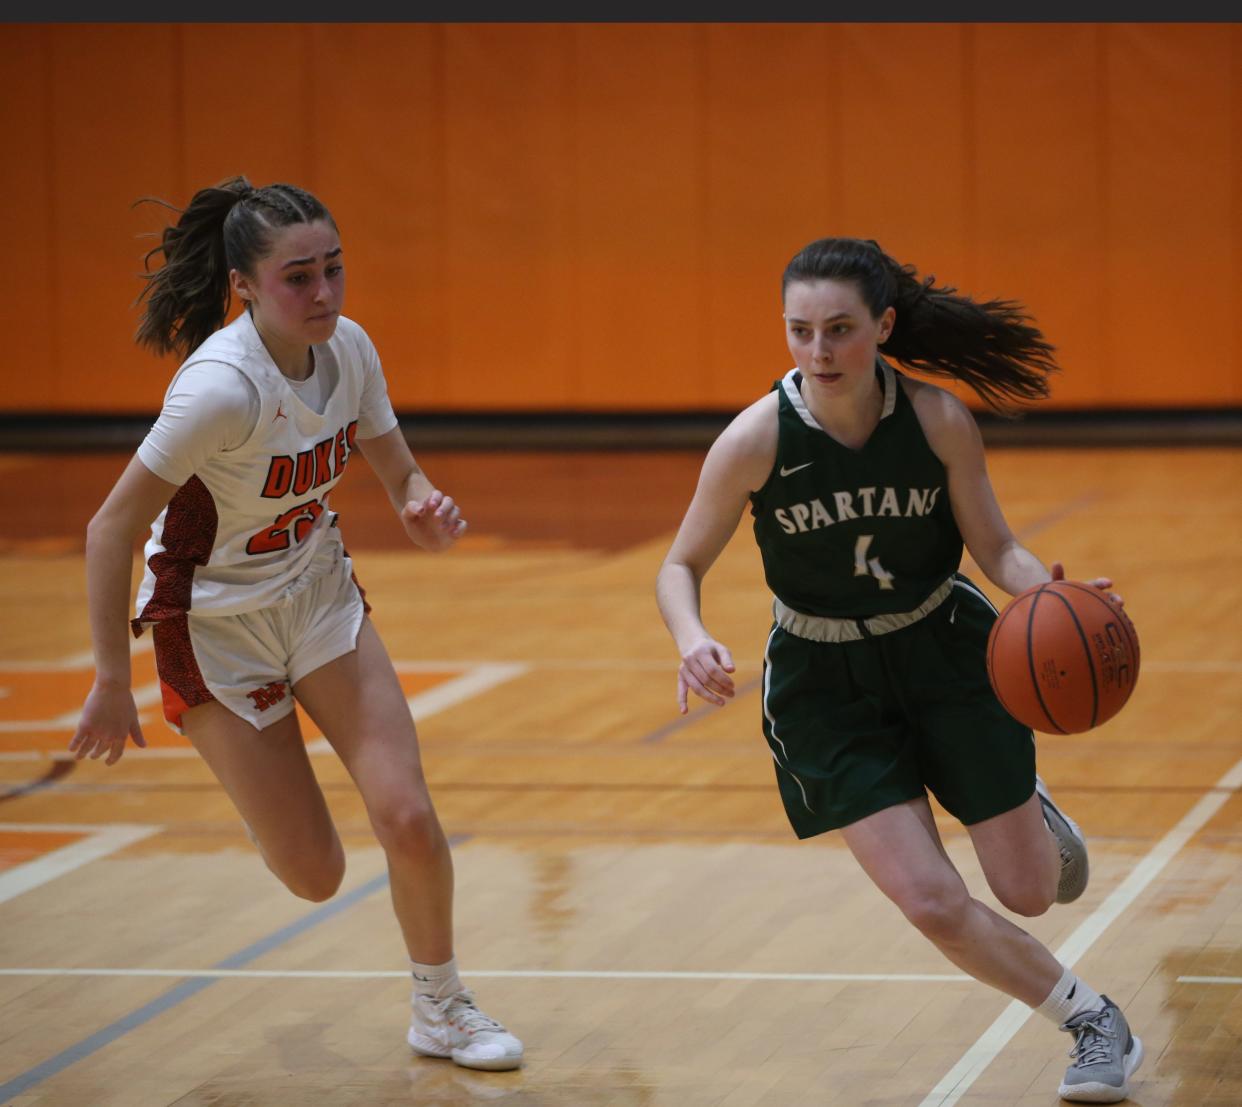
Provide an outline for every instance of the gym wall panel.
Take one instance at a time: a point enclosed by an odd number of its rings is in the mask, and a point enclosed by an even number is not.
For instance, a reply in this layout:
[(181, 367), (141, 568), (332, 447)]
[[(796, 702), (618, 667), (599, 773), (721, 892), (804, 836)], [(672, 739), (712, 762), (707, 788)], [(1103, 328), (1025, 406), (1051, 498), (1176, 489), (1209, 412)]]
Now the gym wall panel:
[(742, 405), (761, 396), (790, 365), (781, 315), (780, 280), (784, 265), (800, 247), (833, 231), (837, 201), (832, 191), (833, 148), (839, 141), (836, 82), (831, 78), (830, 26), (760, 25), (740, 36), (734, 27), (710, 27), (707, 34), (705, 206), (701, 312), (683, 324), (706, 359), (700, 371), (705, 386), (696, 399), (697, 406)]
[(346, 272), (346, 314), (359, 314), (379, 351), (394, 402), (409, 408), (444, 406), (450, 393), (445, 209), (447, 188), (445, 160), (443, 27), (428, 24), (412, 27), (381, 25), (315, 27), (313, 35), (312, 72), (325, 93), (317, 98), (315, 128), (318, 144), (332, 155), (317, 159), (314, 187), (320, 191), (341, 230)]
[[(155, 194), (183, 208), (197, 190), (240, 174), (256, 185), (285, 181), (313, 189), (318, 139), (313, 127), (318, 98), (326, 93), (321, 82), (312, 79), (310, 28), (275, 24), (199, 25), (173, 25), (180, 63), (172, 82), (177, 110), (179, 187)], [(164, 381), (174, 372), (178, 358), (171, 354), (162, 359), (159, 380)], [(141, 410), (150, 406), (150, 400), (132, 395), (121, 410)], [(228, 316), (229, 321), (238, 314), (241, 304), (233, 299)]]
[(1096, 65), (1104, 29), (1091, 25), (997, 25), (976, 27), (974, 37), (976, 155), (974, 220), (978, 275), (970, 291), (979, 297), (1017, 299), (1036, 320), (1065, 367), (1052, 381), (1053, 399), (1080, 405), (1114, 404), (1101, 372), (1105, 357), (1104, 302), (1105, 161), (1102, 75)]
[(318, 99), (342, 93), (311, 72), (310, 27), (261, 24), (183, 25), (172, 30), (182, 38), (182, 119), (186, 194), (241, 172), (258, 185), (278, 181), (300, 184), (313, 178), (320, 142), (316, 127)]
[(574, 221), (579, 257), (571, 278), (578, 290), (576, 308), (580, 366), (576, 396), (583, 407), (665, 409), (711, 405), (710, 389), (703, 377), (705, 358), (699, 338), (704, 308), (702, 251), (706, 179), (704, 125), (706, 25), (585, 25), (573, 27), (573, 74), (572, 97)]
[(63, 398), (53, 321), (59, 296), (52, 252), (57, 228), (49, 184), (57, 169), (52, 159), (50, 91), (51, 78), (50, 37), (45, 27), (20, 27), (0, 36), (0, 64), (6, 77), (4, 99), (23, 106), (21, 111), (5, 112), (5, 141), (10, 155), (0, 159), (0, 210), (6, 213), (4, 228), (6, 264), (0, 268), (0, 305), (4, 305), (9, 364), (4, 374), (3, 406), (54, 409)]
[(1107, 28), (1109, 193), (1107, 197), (1108, 237), (1105, 266), (1112, 352), (1103, 369), (1108, 393), (1134, 402), (1170, 405), (1210, 403), (1230, 386), (1239, 354), (1217, 322), (1239, 311), (1233, 272), (1238, 212), (1231, 212), (1231, 135), (1239, 120), (1226, 132), (1221, 123), (1229, 119), (1232, 67), (1231, 36), (1213, 27), (1122, 25)]
[(968, 201), (974, 150), (972, 127), (968, 41), (973, 29), (960, 25), (849, 25), (831, 26), (830, 70), (836, 81), (839, 98), (837, 133), (829, 148), (838, 207), (827, 233), (876, 239), (892, 256), (969, 292), (975, 278), (971, 263), (973, 223)]
[[(973, 289), (975, 246), (971, 191), (974, 182), (973, 79), (971, 48), (974, 29), (968, 25), (850, 25), (830, 26), (829, 68), (836, 90), (835, 136), (828, 141), (834, 204), (830, 229), (822, 233), (874, 239), (898, 261), (916, 266), (920, 274), (968, 293)], [(936, 378), (967, 401), (975, 402), (970, 390)]]
[(452, 25), (445, 32), (445, 197), (448, 379), (445, 399), (449, 407), (470, 410), (526, 408), (573, 403), (572, 280), (569, 276), (573, 225), (568, 86), (571, 79), (567, 28), (559, 26), (500, 27), (481, 25)]
[(140, 289), (141, 256), (154, 242), (136, 238), (138, 224), (129, 209), (138, 196), (173, 194), (178, 134), (174, 82), (178, 56), (173, 28), (161, 25), (125, 26), (66, 26), (51, 33), (51, 142), (54, 171), (48, 184), (56, 231), (51, 254), (57, 288), (53, 333), (58, 404), (69, 410), (102, 411), (132, 410), (141, 396), (147, 406), (158, 406), (166, 374), (131, 341), (137, 317), (132, 304)]
[[(1228, 360), (1232, 367), (1232, 375), (1228, 386), (1221, 395), (1232, 397), (1235, 404), (1242, 400), (1242, 313), (1236, 305), (1242, 304), (1242, 24), (1233, 24), (1227, 32), (1230, 44), (1230, 98), (1228, 104), (1216, 110), (1226, 121), (1226, 139), (1230, 152), (1231, 193), (1228, 211), (1232, 234), (1232, 275), (1230, 301), (1233, 306), (1229, 316), (1232, 320), (1232, 342)], [(1215, 322), (1222, 349), (1227, 349), (1225, 334), (1227, 325), (1222, 319)]]
[(319, 193), (340, 221), (349, 272), (346, 309), (372, 332), (388, 371), (394, 404), (405, 410), (620, 410), (738, 409), (755, 399), (787, 364), (779, 317), (779, 273), (796, 248), (827, 233), (875, 237), (896, 257), (974, 296), (1018, 299), (1038, 318), (1064, 363), (1050, 407), (1242, 405), (1242, 27), (1226, 24), (581, 24), (74, 24), (0, 26), (7, 82), (0, 115), (18, 157), (0, 167), (13, 252), (0, 308), (24, 371), (9, 373), (0, 410), (154, 411), (173, 365), (133, 346), (141, 257), (166, 213), (132, 201), (154, 195), (183, 206), (195, 189), (242, 171), (257, 183), (291, 180)]

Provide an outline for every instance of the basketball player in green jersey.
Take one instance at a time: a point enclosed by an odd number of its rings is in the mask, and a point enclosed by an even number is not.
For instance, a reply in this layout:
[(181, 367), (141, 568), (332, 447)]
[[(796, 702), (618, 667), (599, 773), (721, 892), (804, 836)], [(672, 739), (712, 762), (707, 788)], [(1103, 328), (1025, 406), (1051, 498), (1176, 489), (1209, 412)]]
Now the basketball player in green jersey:
[(677, 699), (684, 714), (689, 692), (720, 706), (734, 695), (732, 656), (701, 622), (701, 581), (734, 532), (748, 502), (775, 612), (763, 659), (763, 725), (788, 819), (800, 839), (837, 829), (868, 876), (951, 962), (974, 977), (1031, 1006), (1073, 1036), (1072, 1060), (1058, 1093), (1078, 1102), (1120, 1102), (1144, 1053), (1119, 1007), (1058, 962), (1035, 938), (973, 897), (942, 846), (926, 792), (966, 826), (991, 891), (1009, 911), (1032, 917), (1082, 894), (1088, 864), (1081, 832), (1053, 804), (1036, 772), (1033, 734), (1003, 711), (986, 678), (985, 642), (997, 613), (979, 588), (958, 571), (964, 545), (987, 578), (1009, 595), (1064, 575), (1061, 565), (1044, 566), (1007, 527), (987, 474), (981, 438), (970, 410), (949, 391), (897, 372), (884, 356), (923, 373), (962, 380), (998, 411), (1047, 395), (1053, 350), (1012, 301), (974, 302), (896, 262), (873, 241), (837, 238), (814, 241), (793, 257), (782, 278), (786, 338), (796, 366), (726, 428), (707, 453), (698, 487), (656, 581), (658, 604), (681, 655)]

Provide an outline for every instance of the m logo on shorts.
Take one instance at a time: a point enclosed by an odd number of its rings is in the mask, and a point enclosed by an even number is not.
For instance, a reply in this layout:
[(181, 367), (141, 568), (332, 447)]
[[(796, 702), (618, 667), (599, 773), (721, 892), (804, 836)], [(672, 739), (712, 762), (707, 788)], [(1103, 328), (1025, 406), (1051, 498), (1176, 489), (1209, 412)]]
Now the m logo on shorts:
[(280, 702), (285, 698), (286, 692), (285, 682), (273, 682), (245, 694), (252, 700), (257, 710), (264, 711), (273, 705)]

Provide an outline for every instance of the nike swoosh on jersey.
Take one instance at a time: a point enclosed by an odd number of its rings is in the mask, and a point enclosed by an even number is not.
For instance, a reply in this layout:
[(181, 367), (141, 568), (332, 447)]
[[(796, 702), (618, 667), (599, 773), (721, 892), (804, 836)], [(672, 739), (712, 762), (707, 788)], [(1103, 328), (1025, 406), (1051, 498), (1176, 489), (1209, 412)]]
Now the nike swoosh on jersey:
[(808, 462), (800, 465), (788, 468), (782, 466), (779, 471), (780, 477), (785, 477), (808, 467), (815, 462)]

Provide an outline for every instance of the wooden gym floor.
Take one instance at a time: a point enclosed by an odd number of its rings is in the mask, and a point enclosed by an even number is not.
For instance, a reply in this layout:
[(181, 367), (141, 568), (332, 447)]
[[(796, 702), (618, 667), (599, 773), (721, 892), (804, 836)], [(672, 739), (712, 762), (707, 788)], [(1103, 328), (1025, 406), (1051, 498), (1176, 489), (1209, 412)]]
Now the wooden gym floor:
[[(137, 644), (136, 681), (151, 749), (128, 752), (116, 767), (66, 761), (63, 750), (91, 678), (81, 550), (85, 524), (127, 457), (0, 455), (0, 606), (7, 631), (0, 642), (0, 1103), (109, 1107), (398, 1104), (587, 1107), (1054, 1105), (1070, 1039), (1023, 1007), (959, 975), (862, 877), (836, 834), (799, 844), (785, 823), (760, 729), (756, 687), (769, 603), (746, 521), (706, 582), (705, 617), (738, 658), (741, 695), (728, 708), (675, 712), (675, 653), (654, 607), (652, 580), (695, 482), (701, 451), (654, 453), (420, 453), (425, 469), (462, 502), (472, 530), (457, 550), (437, 558), (409, 549), (363, 462), (333, 498), (379, 628), (406, 681), (438, 810), (455, 844), (458, 957), (482, 1004), (526, 1040), (527, 1065), (515, 1074), (482, 1074), (411, 1055), (404, 1041), (408, 990), (380, 854), (348, 777), (311, 728), (307, 739), (350, 859), (342, 893), (323, 906), (294, 899), (268, 874), (219, 788), (185, 744), (159, 721), (148, 639)], [(1044, 560), (1063, 559), (1071, 576), (1113, 575), (1142, 637), (1142, 677), (1120, 717), (1086, 736), (1039, 736), (1040, 771), (1091, 842), (1092, 882), (1083, 899), (1023, 924), (1125, 1009), (1149, 1051), (1132, 1100), (1147, 1107), (1242, 1104), (1242, 636), (1239, 632), (1242, 450), (1001, 450), (991, 453), (992, 476), (1011, 524)], [(977, 895), (992, 903), (961, 828), (941, 818), (947, 847)]]

